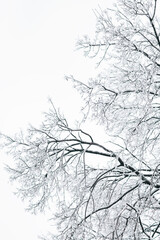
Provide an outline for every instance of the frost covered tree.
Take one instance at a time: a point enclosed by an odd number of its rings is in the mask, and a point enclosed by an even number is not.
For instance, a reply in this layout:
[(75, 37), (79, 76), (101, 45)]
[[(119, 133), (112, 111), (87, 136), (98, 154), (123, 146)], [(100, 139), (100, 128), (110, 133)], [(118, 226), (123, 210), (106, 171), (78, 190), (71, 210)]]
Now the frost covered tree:
[(48, 239), (67, 240), (85, 240), (138, 239), (159, 239), (160, 233), (160, 148), (160, 19), (158, 15), (160, 7), (160, 0), (119, 0), (113, 8), (105, 11), (97, 11), (97, 26), (94, 40), (86, 36), (78, 42), (78, 47), (82, 49), (88, 57), (96, 57), (104, 69), (102, 73), (86, 82), (81, 82), (72, 77), (68, 77), (79, 92), (84, 101), (83, 111), (86, 121), (93, 120), (103, 128), (106, 135), (105, 140), (101, 139), (101, 143), (95, 141), (93, 136), (83, 129), (83, 123), (73, 127), (69, 125), (64, 116), (57, 111), (51, 104), (51, 108), (45, 115), (45, 119), (40, 128), (30, 127), (27, 133), (11, 138), (3, 135), (4, 144), (14, 159), (12, 166), (7, 167), (11, 175), (11, 179), (16, 181), (19, 187), (18, 194), (28, 201), (28, 209), (33, 212), (42, 211), (53, 203), (56, 208), (53, 218), (58, 228), (58, 234), (51, 233)]

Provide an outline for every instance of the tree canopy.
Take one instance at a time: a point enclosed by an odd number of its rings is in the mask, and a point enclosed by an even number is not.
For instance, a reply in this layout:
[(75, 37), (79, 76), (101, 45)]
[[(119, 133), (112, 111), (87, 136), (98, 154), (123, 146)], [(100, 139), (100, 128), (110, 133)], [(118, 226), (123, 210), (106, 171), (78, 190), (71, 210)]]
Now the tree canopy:
[(95, 38), (91, 39), (87, 36), (78, 41), (77, 46), (89, 57), (97, 57), (98, 65), (102, 64), (104, 70), (94, 78), (92, 78), (87, 82), (81, 82), (72, 77), (68, 77), (81, 95), (84, 101), (83, 111), (86, 121), (94, 121), (104, 129), (105, 136), (104, 144), (95, 141), (93, 136), (84, 130), (82, 122), (73, 127), (69, 125), (64, 116), (55, 109), (52, 103), (50, 109), (45, 115), (45, 119), (40, 128), (29, 127), (27, 134), (19, 134), (13, 138), (3, 135), (4, 144), (14, 159), (13, 165), (7, 167), (12, 180), (16, 181), (19, 187), (17, 191), (20, 196), (28, 201), (28, 209), (34, 212), (43, 211), (54, 203), (56, 207), (53, 211), (53, 218), (57, 224), (58, 230), (57, 234), (52, 233), (47, 239), (68, 240), (90, 240), (95, 239), (99, 240), (120, 239), (156, 239), (160, 234), (160, 204), (159, 200), (160, 184), (160, 153), (159, 149), (160, 143), (160, 21), (157, 10), (160, 6), (158, 0), (120, 0), (110, 9), (96, 11), (97, 19)]

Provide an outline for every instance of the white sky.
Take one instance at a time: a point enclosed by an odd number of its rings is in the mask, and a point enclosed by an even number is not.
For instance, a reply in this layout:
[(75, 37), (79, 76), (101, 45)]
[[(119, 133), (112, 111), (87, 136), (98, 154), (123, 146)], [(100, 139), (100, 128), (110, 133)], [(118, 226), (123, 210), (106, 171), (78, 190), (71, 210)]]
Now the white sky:
[[(87, 79), (95, 74), (95, 60), (91, 61), (84, 57), (82, 52), (75, 51), (75, 44), (77, 39), (85, 34), (94, 34), (95, 16), (92, 10), (98, 8), (99, 4), (103, 9), (106, 4), (106, 0), (21, 0), (0, 0), (0, 32), (1, 33), (0, 44), (0, 131), (9, 134), (14, 134), (20, 129), (24, 128), (30, 123), (34, 125), (41, 123), (42, 118), (42, 112), (46, 110), (48, 105), (47, 98), (51, 97), (56, 106), (60, 106), (63, 112), (71, 118), (73, 114), (78, 114), (78, 109), (75, 105), (75, 101), (79, 106), (79, 99), (76, 93), (64, 79), (64, 75), (68, 75), (72, 74), (79, 79)], [(0, 159), (0, 239), (9, 240), (36, 240), (38, 235), (47, 230), (46, 218), (40, 215), (34, 216), (25, 212), (23, 203), (12, 194), (12, 189), (8, 181), (8, 177), (3, 169), (3, 163), (12, 159), (1, 152)]]

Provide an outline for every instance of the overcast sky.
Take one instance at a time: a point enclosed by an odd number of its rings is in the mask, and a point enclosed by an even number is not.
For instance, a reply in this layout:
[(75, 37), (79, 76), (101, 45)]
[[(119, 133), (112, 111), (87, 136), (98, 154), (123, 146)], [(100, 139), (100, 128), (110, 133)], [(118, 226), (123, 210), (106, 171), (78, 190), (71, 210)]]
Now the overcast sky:
[[(65, 114), (71, 118), (73, 112), (77, 115), (79, 109), (75, 106), (75, 102), (79, 105), (80, 99), (76, 97), (76, 93), (64, 79), (64, 75), (73, 75), (80, 80), (89, 78), (96, 73), (95, 62), (84, 57), (82, 52), (75, 51), (75, 44), (78, 39), (85, 34), (89, 35), (94, 33), (96, 19), (93, 10), (99, 8), (99, 6), (103, 9), (107, 1), (104, 0), (24, 0), (0, 0), (0, 32), (1, 32), (0, 45), (0, 131), (7, 134), (13, 134), (20, 130), (25, 128), (31, 122), (34, 126), (40, 124), (43, 118), (41, 113), (47, 110), (48, 105), (47, 98), (51, 97), (56, 106), (60, 107)], [(34, 216), (24, 211), (24, 204), (13, 195), (11, 186), (8, 182), (8, 177), (3, 169), (3, 165), (7, 160), (12, 161), (11, 157), (5, 155), (2, 151), (0, 159), (0, 191), (1, 195), (0, 202), (0, 239), (9, 240), (36, 240), (38, 235), (47, 230), (46, 218), (42, 215)]]

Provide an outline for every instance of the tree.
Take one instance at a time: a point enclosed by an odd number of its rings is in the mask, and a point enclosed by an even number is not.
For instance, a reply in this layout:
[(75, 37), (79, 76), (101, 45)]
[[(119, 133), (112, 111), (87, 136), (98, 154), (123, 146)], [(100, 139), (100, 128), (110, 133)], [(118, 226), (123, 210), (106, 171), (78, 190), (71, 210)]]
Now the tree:
[(83, 49), (87, 56), (100, 58), (99, 62), (105, 69), (94, 79), (90, 79), (88, 83), (78, 81), (73, 77), (68, 77), (79, 92), (84, 100), (83, 112), (86, 119), (93, 120), (103, 127), (106, 137), (103, 145), (95, 141), (92, 135), (83, 130), (83, 123), (76, 127), (71, 127), (63, 115), (56, 111), (52, 103), (49, 112), (45, 114), (45, 120), (39, 130), (31, 126), (26, 135), (22, 134), (13, 138), (3, 135), (4, 143), (14, 159), (14, 166), (7, 166), (12, 178), (19, 184), (18, 194), (23, 198), (28, 200), (28, 209), (34, 212), (47, 208), (52, 201), (57, 205), (57, 211), (54, 215), (58, 228), (58, 235), (51, 234), (50, 239), (68, 240), (95, 239), (99, 240), (120, 239), (157, 239), (160, 234), (160, 204), (159, 200), (160, 184), (160, 164), (159, 160), (160, 130), (160, 19), (158, 15), (159, 0), (121, 0), (110, 10), (97, 12), (97, 26), (95, 38), (91, 40), (86, 36), (78, 42), (78, 47)]

